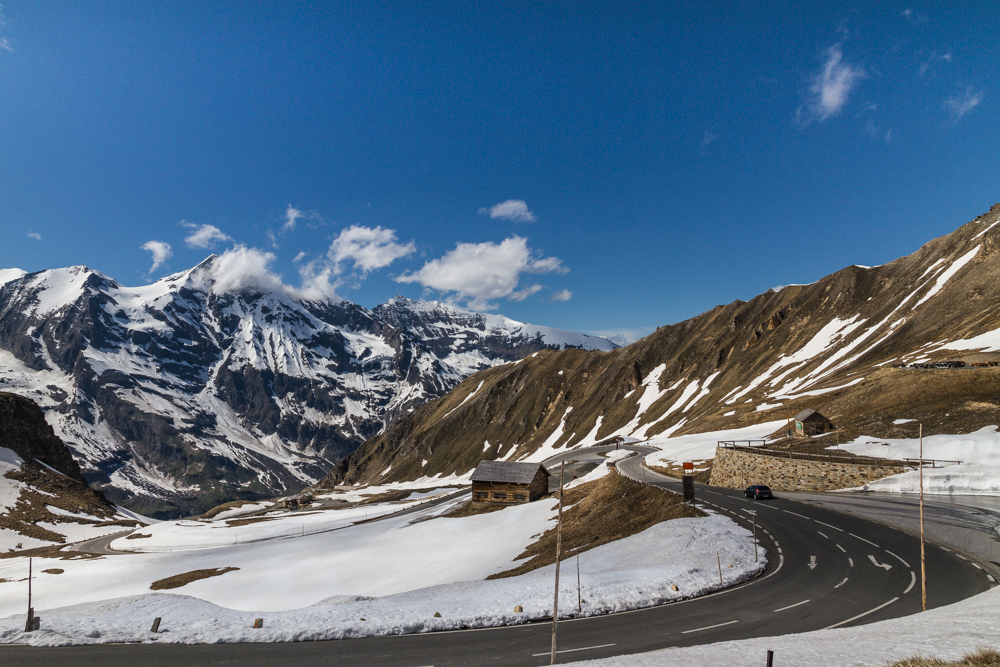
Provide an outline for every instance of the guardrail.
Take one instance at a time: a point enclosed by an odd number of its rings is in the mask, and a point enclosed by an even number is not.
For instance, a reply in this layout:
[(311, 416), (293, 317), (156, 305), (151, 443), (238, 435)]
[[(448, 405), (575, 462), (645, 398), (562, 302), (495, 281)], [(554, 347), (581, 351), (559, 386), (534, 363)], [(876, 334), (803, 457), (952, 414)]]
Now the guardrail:
[[(839, 455), (789, 451), (767, 449), (763, 447), (764, 441), (718, 441), (717, 446), (721, 448), (786, 459), (815, 461), (832, 463), (836, 462), (870, 466), (886, 466), (920, 468), (921, 459), (908, 458), (904, 459), (888, 459), (876, 457), (865, 457), (843, 454)], [(963, 461), (928, 459), (924, 458), (922, 462), (924, 467), (936, 468), (954, 464), (961, 464)], [(760, 442), (762, 445), (739, 445), (740, 442)]]

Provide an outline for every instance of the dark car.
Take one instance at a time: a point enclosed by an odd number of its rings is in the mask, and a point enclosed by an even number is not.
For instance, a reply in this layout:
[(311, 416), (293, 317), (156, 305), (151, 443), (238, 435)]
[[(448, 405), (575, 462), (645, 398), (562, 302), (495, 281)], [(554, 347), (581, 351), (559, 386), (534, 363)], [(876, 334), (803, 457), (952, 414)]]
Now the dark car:
[(773, 497), (770, 488), (766, 485), (759, 484), (755, 485), (752, 485), (746, 488), (745, 493), (745, 498), (762, 499), (769, 499)]

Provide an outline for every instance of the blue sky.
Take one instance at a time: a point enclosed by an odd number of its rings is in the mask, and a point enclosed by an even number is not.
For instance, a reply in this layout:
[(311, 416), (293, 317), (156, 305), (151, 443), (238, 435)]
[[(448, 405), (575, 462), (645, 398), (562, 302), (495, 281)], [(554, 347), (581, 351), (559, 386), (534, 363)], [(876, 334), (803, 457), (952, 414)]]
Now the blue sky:
[(394, 295), (441, 299), (539, 324), (583, 331), (637, 335), (781, 284), (810, 282), (853, 263), (872, 265), (893, 260), (979, 215), (1000, 199), (999, 13), (994, 3), (427, 2), (423, 3), (24, 2), (8, 0), (0, 11), (0, 267), (39, 270), (83, 263), (128, 285), (140, 285), (227, 251), (242, 270), (271, 272), (306, 295), (334, 294), (371, 308)]

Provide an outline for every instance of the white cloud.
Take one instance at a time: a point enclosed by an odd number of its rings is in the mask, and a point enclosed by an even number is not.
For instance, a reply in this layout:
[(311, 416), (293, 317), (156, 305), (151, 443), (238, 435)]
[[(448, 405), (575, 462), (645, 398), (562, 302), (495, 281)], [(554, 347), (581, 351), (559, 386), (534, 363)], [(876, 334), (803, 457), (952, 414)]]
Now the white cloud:
[(460, 243), (441, 258), (429, 261), (418, 271), (399, 276), (394, 280), (405, 283), (418, 283), (430, 289), (454, 293), (455, 297), (466, 301), (471, 309), (494, 309), (489, 300), (504, 298), (523, 298), (538, 291), (531, 287), (517, 292), (521, 273), (567, 272), (560, 259), (554, 257), (536, 258), (524, 238), (513, 236), (497, 244), (489, 242), (476, 244)]
[(935, 50), (920, 66), (919, 71), (920, 76), (925, 76), (929, 71), (933, 69), (937, 62), (952, 62), (953, 58), (952, 54), (948, 52), (939, 55)]
[(568, 289), (563, 289), (553, 295), (551, 299), (553, 301), (564, 302), (570, 300), (574, 294)]
[(217, 293), (229, 293), (247, 291), (255, 291), (271, 294), (284, 295), (291, 298), (316, 301), (327, 300), (337, 302), (342, 300), (336, 293), (333, 285), (322, 275), (301, 271), (303, 283), (300, 288), (285, 284), (280, 275), (271, 270), (271, 266), (277, 257), (271, 252), (238, 244), (213, 259), (192, 276), (199, 288)]
[(282, 232), (293, 231), (298, 220), (303, 219), (321, 219), (317, 212), (313, 211), (305, 212), (295, 208), (289, 203), (285, 213), (285, 222), (281, 229)]
[(814, 76), (809, 88), (809, 97), (804, 107), (799, 110), (798, 115), (800, 119), (807, 120), (815, 119), (822, 121), (838, 113), (846, 104), (851, 91), (857, 83), (866, 76), (865, 71), (844, 62), (840, 42), (827, 49), (825, 62), (821, 70)]
[(214, 247), (217, 242), (221, 242), (232, 241), (233, 239), (218, 228), (212, 225), (205, 224), (199, 225), (185, 221), (183, 221), (179, 224), (195, 231), (184, 239), (185, 243), (192, 248), (197, 248), (206, 249)]
[(701, 143), (701, 147), (704, 148), (717, 141), (718, 135), (708, 129), (705, 129), (702, 139)]
[(44, 240), (40, 234), (30, 230), (25, 234), (30, 238), (32, 238), (36, 240), (40, 241)]
[(529, 210), (525, 201), (521, 200), (508, 200), (499, 203), (490, 208), (480, 208), (479, 214), (488, 214), (491, 219), (501, 219), (510, 220), (516, 222), (532, 222), (536, 221), (536, 216)]
[(13, 48), (7, 38), (0, 38), (0, 48), (12, 52)]
[(975, 91), (972, 87), (968, 87), (960, 94), (946, 100), (944, 103), (945, 108), (952, 114), (954, 120), (958, 120), (981, 103), (983, 96), (981, 91)]
[(298, 263), (303, 259), (307, 256), (306, 255), (305, 251), (300, 251), (292, 261), (294, 262), (292, 263)]
[(507, 298), (512, 301), (522, 301), (528, 297), (537, 293), (543, 289), (542, 285), (534, 284), (522, 290), (515, 291)]
[(332, 264), (331, 270), (335, 274), (342, 273), (342, 264), (349, 261), (363, 274), (387, 266), (396, 260), (412, 254), (415, 250), (415, 243), (398, 244), (395, 230), (378, 227), (372, 228), (354, 225), (341, 231), (328, 250), (327, 256)]
[(159, 241), (151, 240), (140, 247), (148, 251), (152, 254), (153, 263), (148, 273), (151, 274), (158, 268), (168, 259), (173, 255), (170, 244)]

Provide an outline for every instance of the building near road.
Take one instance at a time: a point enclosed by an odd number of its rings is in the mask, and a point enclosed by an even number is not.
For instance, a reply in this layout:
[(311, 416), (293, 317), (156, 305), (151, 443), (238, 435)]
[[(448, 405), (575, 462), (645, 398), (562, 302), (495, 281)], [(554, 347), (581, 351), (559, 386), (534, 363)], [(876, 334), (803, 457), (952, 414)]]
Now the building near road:
[(810, 409), (805, 409), (796, 415), (795, 420), (795, 428), (798, 435), (810, 436), (829, 432), (833, 430), (833, 425), (831, 421), (816, 410)]
[(473, 495), (473, 501), (506, 504), (515, 504), (531, 502), (547, 494), (549, 473), (541, 463), (525, 463), (483, 460), (479, 464), (471, 476)]

